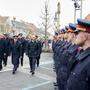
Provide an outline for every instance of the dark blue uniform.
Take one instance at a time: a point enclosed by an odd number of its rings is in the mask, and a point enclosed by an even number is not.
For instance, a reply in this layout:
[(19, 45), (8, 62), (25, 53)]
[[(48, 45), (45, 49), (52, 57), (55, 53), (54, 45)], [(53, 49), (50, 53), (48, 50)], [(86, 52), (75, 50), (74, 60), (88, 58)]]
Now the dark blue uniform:
[(20, 45), (20, 56), (21, 66), (23, 66), (23, 59), (26, 48), (26, 40), (23, 38), (19, 38), (21, 39), (18, 39), (21, 44)]
[(8, 65), (7, 64), (7, 59), (9, 55), (10, 57), (11, 50), (11, 46), (10, 39), (8, 37), (4, 39), (5, 47), (4, 52), (5, 50), (4, 54), (5, 53), (3, 60), (4, 66)]
[(35, 66), (38, 54), (38, 51), (39, 47), (37, 41), (32, 41), (32, 40), (28, 42), (27, 48), (27, 52), (29, 59), (30, 67), (32, 75), (36, 72), (34, 72), (35, 70)]
[(80, 54), (78, 56), (75, 63), (73, 65), (71, 73), (67, 81), (67, 90), (90, 90), (90, 48), (87, 49)]
[(0, 39), (0, 72), (2, 69), (2, 61), (4, 57), (4, 51), (5, 53), (4, 49), (5, 51), (5, 46), (4, 39)]
[(38, 40), (37, 42), (38, 44), (38, 50), (37, 63), (37, 67), (39, 66), (40, 60), (39, 62), (40, 58), (40, 57), (42, 50), (43, 45), (41, 41)]
[(68, 73), (69, 69), (68, 71), (69, 63), (68, 59), (67, 48), (72, 44), (70, 43), (66, 41), (65, 41), (64, 45), (61, 49), (60, 51), (59, 49), (59, 58), (58, 62), (59, 60), (58, 70), (57, 79), (59, 90), (65, 90), (66, 88), (66, 84), (68, 76)]
[(18, 41), (14, 42), (13, 42), (11, 46), (12, 46), (12, 63), (14, 66), (13, 70), (13, 74), (15, 74), (15, 72), (19, 66), (19, 62), (20, 52), (20, 44), (22, 44)]

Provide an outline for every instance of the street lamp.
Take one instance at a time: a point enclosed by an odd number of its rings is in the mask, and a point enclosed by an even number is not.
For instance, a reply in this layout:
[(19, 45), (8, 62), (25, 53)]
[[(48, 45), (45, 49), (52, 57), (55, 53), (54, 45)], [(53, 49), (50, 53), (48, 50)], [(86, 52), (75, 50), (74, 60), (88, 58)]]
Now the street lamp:
[(82, 4), (83, 4), (82, 0), (72, 0), (74, 3), (74, 24), (76, 21), (76, 13), (79, 9), (80, 13), (80, 18), (82, 18)]

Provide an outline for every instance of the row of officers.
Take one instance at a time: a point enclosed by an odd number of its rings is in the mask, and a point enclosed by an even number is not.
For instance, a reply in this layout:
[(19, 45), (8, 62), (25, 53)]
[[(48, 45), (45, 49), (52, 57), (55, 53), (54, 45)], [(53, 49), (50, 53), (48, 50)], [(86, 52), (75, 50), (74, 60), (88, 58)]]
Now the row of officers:
[(18, 35), (13, 36), (13, 38), (9, 37), (7, 34), (3, 35), (0, 35), (0, 71), (4, 68), (2, 67), (7, 65), (7, 62), (8, 56), (11, 56), (11, 60), (13, 65), (13, 69), (12, 74), (15, 74), (17, 70), (17, 67), (18, 69), (20, 62), (21, 64), (22, 67), (23, 65), (23, 61), (24, 53), (26, 53), (26, 54), (29, 58), (30, 72), (33, 76), (35, 74), (35, 70), (36, 64), (38, 68), (39, 64), (40, 56), (41, 55), (43, 43), (38, 38), (38, 36), (34, 35), (30, 36), (32, 37), (26, 38), (22, 37), (22, 34), (21, 33)]
[(53, 55), (54, 64), (55, 68), (56, 76), (56, 81), (58, 82), (54, 83), (58, 88), (58, 90), (90, 90), (90, 15), (89, 15), (84, 19), (77, 19), (77, 24), (75, 24), (69, 23), (69, 26), (67, 26), (63, 29), (60, 30), (60, 32), (56, 32), (56, 33), (53, 39), (53, 43), (52, 46), (54, 54)]

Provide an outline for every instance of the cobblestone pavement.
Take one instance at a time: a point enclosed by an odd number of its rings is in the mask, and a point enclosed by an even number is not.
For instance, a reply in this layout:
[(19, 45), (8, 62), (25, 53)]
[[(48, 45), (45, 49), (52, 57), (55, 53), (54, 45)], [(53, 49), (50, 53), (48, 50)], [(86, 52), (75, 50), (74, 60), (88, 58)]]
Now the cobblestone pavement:
[(13, 65), (12, 67), (10, 56), (8, 59), (8, 63), (7, 67), (4, 67), (2, 71), (0, 73), (0, 90), (54, 90), (53, 83), (55, 80), (55, 73), (53, 71), (53, 64), (52, 53), (42, 53), (40, 61), (40, 67), (36, 68), (36, 72), (34, 76), (30, 76), (32, 75), (28, 72), (30, 71), (29, 69), (29, 65), (28, 61), (29, 61), (27, 56), (25, 54), (24, 59), (24, 65), (23, 67), (19, 66), (19, 68), (15, 75), (12, 75), (12, 71)]

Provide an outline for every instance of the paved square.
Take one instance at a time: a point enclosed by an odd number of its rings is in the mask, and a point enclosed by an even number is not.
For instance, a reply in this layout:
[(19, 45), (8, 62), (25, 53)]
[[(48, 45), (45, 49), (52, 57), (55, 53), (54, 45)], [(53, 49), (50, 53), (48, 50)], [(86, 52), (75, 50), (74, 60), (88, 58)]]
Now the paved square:
[[(0, 73), (0, 90), (54, 90), (53, 82), (55, 79), (55, 73), (54, 73), (52, 68), (53, 66), (52, 54), (50, 53), (46, 54), (48, 53), (42, 53), (40, 61), (40, 67), (36, 68), (36, 72), (34, 76), (30, 76), (32, 75), (28, 72), (30, 71), (29, 68), (28, 59), (26, 55), (24, 58), (24, 67), (21, 67), (21, 65), (15, 75), (12, 75), (12, 68), (13, 68), (9, 59), (8, 65), (9, 64), (6, 68), (5, 66), (4, 68)], [(48, 57), (48, 61), (47, 59)]]

